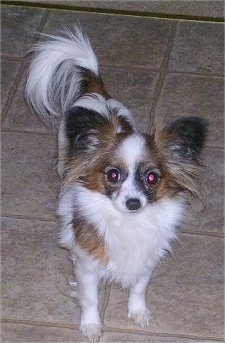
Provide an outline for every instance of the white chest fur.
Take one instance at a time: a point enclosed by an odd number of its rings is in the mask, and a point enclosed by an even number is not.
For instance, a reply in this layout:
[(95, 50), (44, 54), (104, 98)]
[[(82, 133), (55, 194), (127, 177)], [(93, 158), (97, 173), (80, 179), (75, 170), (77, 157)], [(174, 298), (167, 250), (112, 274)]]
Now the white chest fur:
[[(74, 207), (78, 206), (81, 213), (89, 223), (94, 224), (100, 234), (105, 240), (109, 257), (109, 261), (106, 267), (98, 268), (99, 272), (101, 278), (108, 279), (121, 283), (123, 287), (127, 287), (135, 283), (138, 278), (145, 273), (150, 274), (152, 270), (166, 250), (170, 250), (170, 241), (176, 237), (176, 228), (182, 217), (184, 210), (184, 200), (180, 197), (172, 199), (167, 198), (147, 206), (139, 213), (131, 214), (122, 213), (115, 209), (110, 199), (99, 193), (91, 191), (79, 185), (76, 185), (61, 198), (59, 213), (64, 217), (64, 222), (68, 223), (73, 213)], [(67, 224), (62, 233), (62, 238), (70, 240), (75, 238)]]

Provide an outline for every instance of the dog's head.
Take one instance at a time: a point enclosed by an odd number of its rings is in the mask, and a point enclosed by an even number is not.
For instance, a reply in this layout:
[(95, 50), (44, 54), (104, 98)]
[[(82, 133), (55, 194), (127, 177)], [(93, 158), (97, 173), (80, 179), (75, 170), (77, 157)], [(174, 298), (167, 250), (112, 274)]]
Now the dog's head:
[(66, 113), (66, 131), (68, 142), (68, 154), (67, 171), (65, 179), (66, 183), (77, 181), (90, 190), (101, 193), (110, 199), (117, 210), (124, 213), (135, 213), (165, 197), (173, 197), (182, 192), (187, 191), (195, 195), (197, 194), (196, 180), (200, 163), (200, 154), (206, 138), (207, 125), (204, 120), (196, 117), (186, 117), (175, 121), (168, 125), (157, 127), (151, 135), (137, 133), (128, 119), (109, 109), (108, 115), (80, 106), (75, 106)]

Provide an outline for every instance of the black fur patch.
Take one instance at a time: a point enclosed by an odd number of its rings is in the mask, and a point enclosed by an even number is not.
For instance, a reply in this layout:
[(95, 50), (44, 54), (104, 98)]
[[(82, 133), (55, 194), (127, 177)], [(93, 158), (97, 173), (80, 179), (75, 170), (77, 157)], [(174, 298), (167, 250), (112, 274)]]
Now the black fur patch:
[(185, 158), (192, 158), (195, 162), (198, 158), (201, 152), (205, 142), (207, 133), (207, 123), (204, 119), (196, 117), (187, 117), (185, 118), (181, 118), (172, 123), (167, 129), (167, 133), (172, 136), (171, 137), (172, 142), (171, 147), (180, 157)]
[[(161, 178), (161, 172), (159, 169), (154, 166), (146, 165), (142, 162), (141, 164), (137, 166), (137, 168), (135, 172), (135, 183), (137, 188), (144, 194), (150, 204), (156, 200), (157, 187), (158, 188)], [(146, 183), (146, 175), (148, 171), (153, 171), (157, 174), (158, 178), (157, 182), (156, 183), (151, 185)]]
[(108, 118), (104, 117), (97, 112), (80, 106), (77, 106), (70, 109), (66, 114), (66, 134), (69, 141), (69, 150), (70, 154), (74, 152), (74, 148), (77, 154), (78, 153), (86, 152), (91, 150), (95, 150), (99, 143), (99, 130), (104, 126), (108, 124)]

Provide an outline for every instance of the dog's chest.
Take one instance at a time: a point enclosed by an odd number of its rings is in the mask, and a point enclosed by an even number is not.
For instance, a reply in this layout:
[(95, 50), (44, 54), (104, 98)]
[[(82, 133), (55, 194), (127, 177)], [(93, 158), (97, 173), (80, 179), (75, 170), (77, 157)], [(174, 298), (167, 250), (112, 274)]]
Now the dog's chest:
[(168, 244), (168, 240), (160, 234), (160, 229), (155, 222), (155, 225), (145, 218), (139, 217), (131, 217), (125, 219), (111, 218), (110, 223), (105, 232), (105, 241), (109, 258), (107, 266), (104, 269), (104, 273), (103, 277), (118, 282), (122, 283), (122, 286), (127, 287), (135, 283), (139, 277), (145, 274), (150, 274), (152, 270), (159, 260), (162, 255), (163, 248)]

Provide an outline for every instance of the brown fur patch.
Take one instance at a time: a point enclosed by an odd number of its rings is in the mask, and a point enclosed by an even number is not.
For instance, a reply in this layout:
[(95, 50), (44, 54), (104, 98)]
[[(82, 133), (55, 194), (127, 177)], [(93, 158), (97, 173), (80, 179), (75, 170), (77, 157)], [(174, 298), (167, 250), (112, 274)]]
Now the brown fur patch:
[(89, 70), (84, 70), (86, 71), (82, 71), (82, 85), (81, 96), (90, 93), (97, 93), (101, 95), (106, 99), (112, 98), (111, 97), (105, 88), (104, 83), (101, 77), (96, 75), (96, 74)]
[(157, 189), (156, 196), (156, 200), (158, 200), (167, 197), (173, 197), (181, 191), (180, 187), (177, 186), (179, 185), (176, 185), (173, 179), (169, 173), (163, 177)]
[[(128, 121), (128, 120), (121, 116), (119, 116), (118, 118), (117, 116), (118, 123), (119, 123), (121, 127), (123, 132), (130, 133), (130, 134), (133, 133), (133, 129), (131, 124)], [(116, 116), (117, 114), (115, 113), (114, 115)]]
[(79, 244), (81, 248), (85, 250), (85, 252), (92, 256), (96, 259), (103, 264), (106, 264), (108, 261), (108, 257), (105, 244), (103, 237), (102, 236), (101, 238), (96, 229), (93, 225), (86, 223), (84, 219), (79, 219), (77, 224), (77, 222), (76, 221), (76, 226), (75, 235), (77, 243)]
[(113, 116), (110, 122), (103, 126), (98, 134), (100, 142), (99, 147), (94, 151), (81, 155), (78, 153), (77, 155), (75, 150), (73, 155), (68, 156), (65, 165), (65, 176), (63, 182), (64, 186), (76, 181), (84, 182), (88, 189), (99, 191), (103, 193), (103, 188), (102, 179), (103, 175), (102, 173), (104, 166), (109, 160), (116, 148), (123, 139), (129, 135), (129, 133), (117, 133), (118, 127), (121, 125), (118, 116)]

